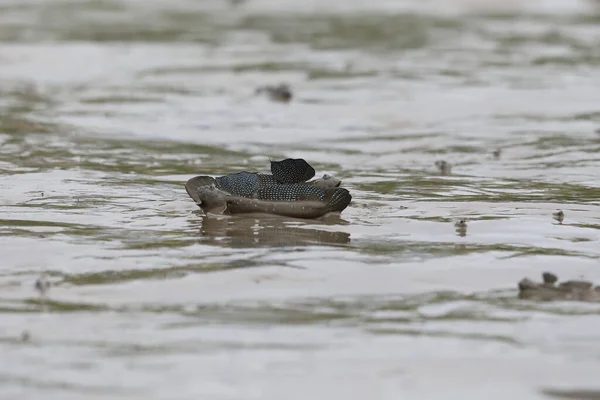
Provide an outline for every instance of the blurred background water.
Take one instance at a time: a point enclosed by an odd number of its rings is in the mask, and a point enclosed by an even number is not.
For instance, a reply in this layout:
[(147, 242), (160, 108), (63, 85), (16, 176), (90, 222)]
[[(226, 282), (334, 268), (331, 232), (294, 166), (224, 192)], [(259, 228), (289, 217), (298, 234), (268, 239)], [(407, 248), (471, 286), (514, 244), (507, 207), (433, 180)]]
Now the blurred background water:
[[(249, 0), (241, 3), (215, 0), (1, 0), (0, 17), (0, 399), (330, 399), (600, 398), (600, 305), (522, 301), (517, 298), (517, 282), (526, 275), (537, 280), (546, 269), (565, 279), (600, 279), (600, 4), (593, 1), (393, 0)], [(206, 217), (186, 194), (182, 184), (195, 175), (219, 175), (244, 170), (268, 172), (268, 159), (304, 157), (318, 172), (338, 176), (354, 198), (340, 218), (304, 221), (275, 217)], [(259, 85), (289, 82), (295, 94), (290, 104), (275, 103), (253, 93)], [(44, 298), (35, 291), (34, 281), (44, 273), (52, 286)], [(433, 164), (440, 159), (452, 164), (452, 174), (442, 176)], [(467, 233), (456, 234), (454, 220), (467, 218)], [(558, 208), (566, 212), (563, 225), (551, 219)]]

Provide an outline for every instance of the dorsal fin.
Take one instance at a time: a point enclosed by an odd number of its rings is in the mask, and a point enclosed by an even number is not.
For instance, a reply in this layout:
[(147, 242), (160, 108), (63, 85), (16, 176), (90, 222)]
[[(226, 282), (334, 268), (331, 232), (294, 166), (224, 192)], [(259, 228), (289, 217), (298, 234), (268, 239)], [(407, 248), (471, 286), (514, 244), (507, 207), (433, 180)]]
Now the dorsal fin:
[(281, 161), (271, 161), (271, 171), (275, 180), (279, 183), (289, 184), (294, 183), (301, 183), (307, 181), (315, 176), (315, 169), (307, 163), (304, 159), (293, 159), (289, 158)]

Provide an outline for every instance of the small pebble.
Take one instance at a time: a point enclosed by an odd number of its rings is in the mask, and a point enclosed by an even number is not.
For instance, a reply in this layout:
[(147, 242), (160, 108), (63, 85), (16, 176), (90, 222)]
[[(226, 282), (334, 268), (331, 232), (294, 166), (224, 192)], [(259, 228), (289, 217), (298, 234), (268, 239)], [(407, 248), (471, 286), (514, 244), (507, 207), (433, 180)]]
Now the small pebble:
[(20, 341), (25, 343), (30, 341), (31, 340), (31, 336), (29, 332), (25, 330), (25, 331), (22, 332), (20, 337)]
[(549, 284), (553, 284), (558, 280), (557, 276), (549, 272), (545, 272), (542, 274), (544, 282)]
[(269, 85), (260, 87), (256, 89), (256, 94), (265, 93), (269, 96), (270, 99), (274, 101), (283, 102), (288, 103), (293, 97), (290, 86), (282, 82), (281, 84), (274, 86)]
[(466, 219), (462, 218), (454, 224), (457, 234), (462, 237), (466, 236), (467, 228), (467, 226)]
[(501, 149), (497, 149), (492, 153), (495, 158), (498, 159), (499, 159), (502, 153), (502, 150)]
[(455, 223), (455, 227), (459, 228), (460, 227), (467, 227), (466, 219), (463, 218), (456, 222)]
[(564, 213), (562, 210), (556, 211), (558, 212), (553, 213), (553, 218), (561, 224), (563, 224), (562, 223), (564, 219)]
[(451, 173), (451, 171), (452, 165), (447, 162), (443, 160), (439, 160), (435, 162), (435, 165), (438, 169), (442, 175), (447, 175)]
[(50, 287), (50, 283), (44, 275), (43, 275), (37, 279), (35, 283), (35, 289), (39, 292), (41, 296), (45, 296), (48, 291)]

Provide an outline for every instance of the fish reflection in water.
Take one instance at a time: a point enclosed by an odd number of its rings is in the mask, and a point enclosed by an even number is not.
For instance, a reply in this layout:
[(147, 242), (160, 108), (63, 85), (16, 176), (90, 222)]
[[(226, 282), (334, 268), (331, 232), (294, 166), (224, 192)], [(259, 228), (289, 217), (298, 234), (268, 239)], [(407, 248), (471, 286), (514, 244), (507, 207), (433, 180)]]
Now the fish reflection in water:
[[(277, 246), (295, 246), (321, 244), (346, 244), (350, 242), (350, 234), (345, 232), (290, 225), (293, 219), (274, 216), (263, 216), (259, 217), (246, 216), (223, 216), (203, 215), (200, 220), (200, 234), (212, 244), (221, 244), (236, 247)], [(348, 223), (336, 215), (330, 215), (318, 222), (326, 226)]]

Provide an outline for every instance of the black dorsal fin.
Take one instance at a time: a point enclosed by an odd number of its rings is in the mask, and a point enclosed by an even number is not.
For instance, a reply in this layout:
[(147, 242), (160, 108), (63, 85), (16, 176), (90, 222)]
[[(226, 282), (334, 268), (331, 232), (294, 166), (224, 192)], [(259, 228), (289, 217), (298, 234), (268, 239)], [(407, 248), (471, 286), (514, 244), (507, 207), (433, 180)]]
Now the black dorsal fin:
[(276, 181), (284, 184), (301, 183), (307, 181), (315, 176), (315, 169), (307, 163), (304, 159), (293, 159), (289, 158), (281, 161), (271, 161), (271, 171)]

